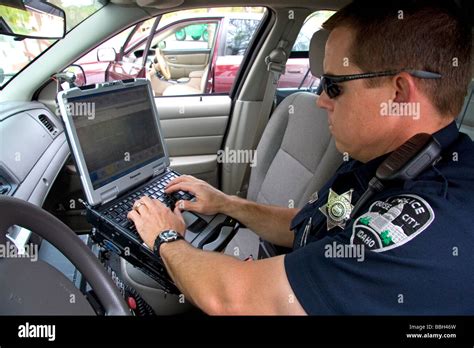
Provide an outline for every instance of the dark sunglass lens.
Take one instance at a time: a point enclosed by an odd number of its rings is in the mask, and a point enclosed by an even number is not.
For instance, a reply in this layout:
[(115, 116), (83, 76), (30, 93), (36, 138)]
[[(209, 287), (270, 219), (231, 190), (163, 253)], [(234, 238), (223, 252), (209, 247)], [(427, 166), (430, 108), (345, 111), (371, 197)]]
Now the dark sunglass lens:
[(334, 83), (329, 83), (331, 84), (328, 84), (326, 89), (325, 90), (327, 94), (331, 99), (336, 97), (340, 95), (341, 92), (339, 87), (338, 85)]
[(324, 79), (322, 79), (319, 84), (317, 88), (316, 89), (315, 94), (319, 96), (322, 94), (324, 88), (323, 87), (324, 81), (323, 83)]

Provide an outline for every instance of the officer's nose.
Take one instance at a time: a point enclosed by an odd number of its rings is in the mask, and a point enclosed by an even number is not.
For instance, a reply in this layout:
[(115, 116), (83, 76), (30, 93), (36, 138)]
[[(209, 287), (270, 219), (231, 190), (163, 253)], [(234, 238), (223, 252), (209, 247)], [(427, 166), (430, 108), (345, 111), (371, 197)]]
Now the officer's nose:
[(333, 111), (333, 102), (327, 95), (324, 91), (323, 91), (319, 97), (318, 97), (316, 102), (317, 106), (323, 109), (325, 109), (329, 112)]

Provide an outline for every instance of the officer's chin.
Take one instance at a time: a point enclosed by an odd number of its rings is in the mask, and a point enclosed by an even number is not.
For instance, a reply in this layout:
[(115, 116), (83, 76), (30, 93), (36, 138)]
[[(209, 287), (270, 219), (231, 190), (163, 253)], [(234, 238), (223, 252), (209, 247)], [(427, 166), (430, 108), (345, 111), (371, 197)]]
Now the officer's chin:
[(346, 153), (348, 152), (345, 146), (339, 142), (335, 136), (333, 135), (335, 142), (336, 149), (342, 154)]

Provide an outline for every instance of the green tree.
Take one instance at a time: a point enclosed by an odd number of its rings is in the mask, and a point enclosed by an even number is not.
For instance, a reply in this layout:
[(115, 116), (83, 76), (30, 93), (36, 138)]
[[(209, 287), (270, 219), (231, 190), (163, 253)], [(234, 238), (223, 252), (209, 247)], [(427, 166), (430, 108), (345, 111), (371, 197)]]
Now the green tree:
[(25, 24), (30, 22), (31, 14), (26, 11), (5, 6), (0, 5), (0, 16), (10, 28), (14, 33), (27, 34), (27, 30), (25, 30)]

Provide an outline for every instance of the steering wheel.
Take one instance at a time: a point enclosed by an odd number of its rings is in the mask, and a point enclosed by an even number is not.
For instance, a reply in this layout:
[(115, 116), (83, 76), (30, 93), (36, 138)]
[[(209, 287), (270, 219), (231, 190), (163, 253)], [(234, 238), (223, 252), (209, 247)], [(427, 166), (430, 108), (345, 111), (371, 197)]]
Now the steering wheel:
[[(95, 311), (85, 297), (67, 277), (46, 262), (35, 259), (30, 249), (30, 258), (22, 257), (6, 257), (0, 254), (0, 313), (10, 315), (95, 315)], [(103, 305), (106, 315), (131, 315), (129, 309), (113, 281), (93, 253), (70, 228), (48, 212), (28, 202), (16, 198), (5, 196), (0, 196), (0, 210), (2, 217), (0, 221), (0, 245), (8, 245), (6, 235), (8, 227), (18, 225), (33, 231), (56, 247), (81, 273), (95, 292), (99, 301)]]
[(159, 70), (163, 76), (166, 80), (170, 80), (171, 78), (171, 73), (168, 65), (161, 51), (161, 49), (157, 48), (155, 57), (157, 62), (157, 64), (155, 64), (155, 70)]

